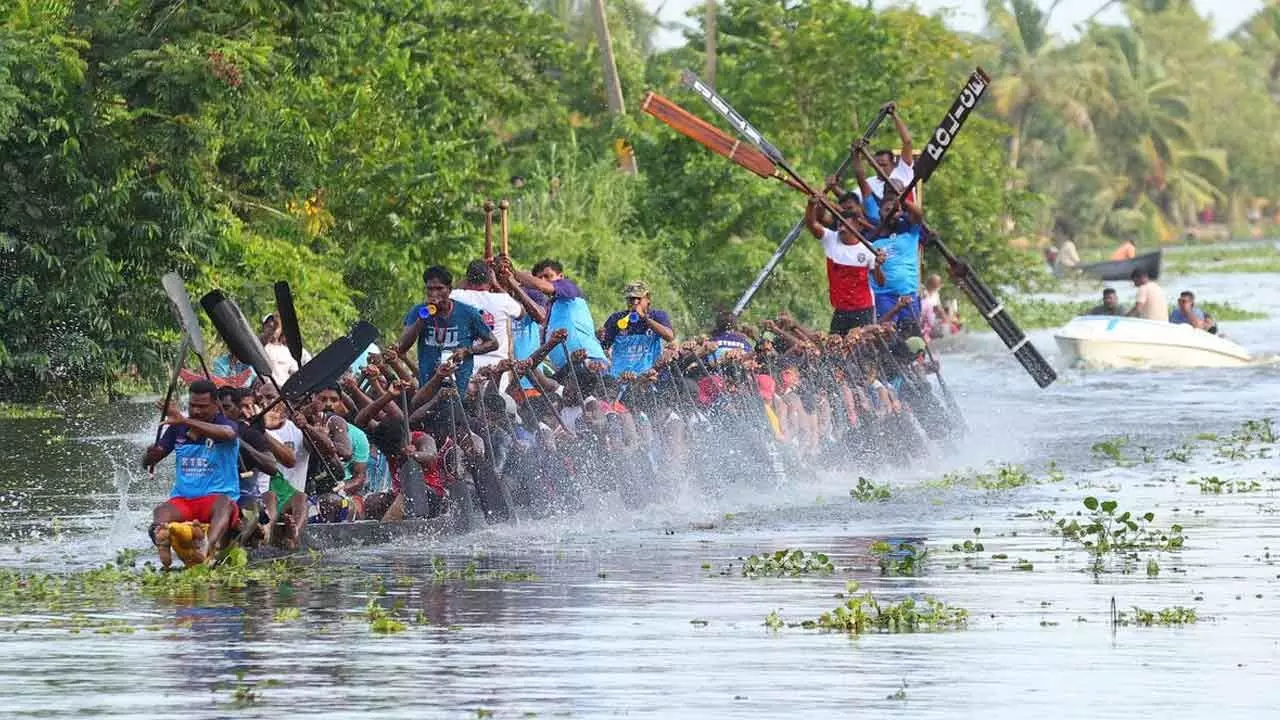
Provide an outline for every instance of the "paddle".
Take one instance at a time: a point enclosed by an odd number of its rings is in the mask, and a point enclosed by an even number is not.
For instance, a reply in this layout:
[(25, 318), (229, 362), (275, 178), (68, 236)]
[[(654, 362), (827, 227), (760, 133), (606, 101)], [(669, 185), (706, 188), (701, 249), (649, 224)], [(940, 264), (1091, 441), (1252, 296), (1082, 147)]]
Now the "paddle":
[(181, 370), (185, 364), (186, 357), (191, 347), (190, 336), (184, 332), (181, 338), (179, 349), (175, 359), (173, 370), (160, 411), (160, 420), (156, 432), (155, 444), (159, 443), (167, 414), (167, 409), (173, 397)]
[(501, 213), (501, 232), (502, 254), (509, 257), (509, 214), (510, 202), (505, 199), (500, 201), (499, 206)]
[(274, 291), (277, 309), (277, 314), (286, 344), (291, 355), (301, 368), (303, 362), (302, 356), (303, 350), (303, 344), (296, 311), (290, 286), (287, 281), (277, 281), (274, 285)]
[(359, 321), (352, 328), (349, 333), (336, 339), (318, 353), (287, 380), (280, 389), (282, 397), (290, 399), (298, 399), (304, 397), (336, 382), (370, 345), (378, 339), (379, 333), (376, 327), (365, 321)]
[(254, 368), (258, 375), (265, 380), (272, 378), (273, 368), (258, 336), (254, 333), (237, 304), (219, 289), (214, 289), (201, 298), (200, 303), (212, 321), (218, 333), (226, 343), (231, 353)]
[(207, 356), (207, 349), (200, 324), (182, 278), (175, 271), (162, 276), (162, 285), (178, 320), (190, 343), (189, 347), (195, 352), (200, 362), (202, 370), (206, 378), (212, 379), (206, 360)]

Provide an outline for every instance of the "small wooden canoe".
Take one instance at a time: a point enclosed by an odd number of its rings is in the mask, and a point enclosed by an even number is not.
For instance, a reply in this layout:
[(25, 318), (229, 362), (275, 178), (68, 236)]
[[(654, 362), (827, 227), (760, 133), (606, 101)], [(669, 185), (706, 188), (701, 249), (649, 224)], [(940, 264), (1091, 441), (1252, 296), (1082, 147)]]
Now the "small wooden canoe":
[(1162, 262), (1162, 250), (1156, 251), (1137, 256), (1133, 259), (1116, 261), (1108, 261), (1081, 265), (1074, 268), (1063, 268), (1062, 272), (1078, 271), (1083, 274), (1106, 281), (1118, 281), (1129, 280), (1134, 270), (1142, 269), (1146, 272), (1150, 279), (1156, 280), (1159, 276)]

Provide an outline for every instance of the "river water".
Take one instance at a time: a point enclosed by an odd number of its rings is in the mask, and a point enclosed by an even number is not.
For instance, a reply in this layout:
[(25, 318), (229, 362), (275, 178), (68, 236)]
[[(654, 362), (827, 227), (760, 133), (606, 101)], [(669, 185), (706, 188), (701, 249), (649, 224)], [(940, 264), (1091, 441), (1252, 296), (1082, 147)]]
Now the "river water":
[[(977, 336), (944, 362), (972, 430), (955, 457), (873, 478), (893, 485), (888, 502), (858, 503), (849, 496), (858, 471), (794, 478), (772, 493), (727, 491), (712, 501), (681, 497), (634, 514), (605, 502), (569, 518), (488, 529), (426, 544), (361, 548), (325, 558), (335, 578), (178, 601), (139, 596), (72, 599), (54, 609), (8, 608), (0, 618), (0, 694), (7, 717), (263, 717), (308, 712), (343, 717), (672, 717), (1135, 718), (1272, 718), (1280, 707), (1280, 547), (1280, 498), (1274, 444), (1258, 442), (1236, 454), (1197, 434), (1230, 435), (1246, 420), (1280, 416), (1280, 368), (1271, 363), (1236, 370), (1064, 372), (1053, 387), (1041, 392), (990, 336)], [(145, 406), (119, 405), (60, 419), (0, 423), (0, 566), (65, 571), (109, 563), (121, 547), (145, 548), (144, 519), (166, 484), (134, 468), (153, 419)], [(1122, 510), (1155, 513), (1154, 526), (1184, 525), (1185, 547), (1173, 552), (1143, 551), (1132, 572), (1091, 573), (1088, 553), (1053, 533), (1053, 519), (1080, 510), (1087, 495), (1117, 499)], [(928, 595), (969, 612), (965, 630), (851, 635), (788, 626), (836, 607), (849, 579), (884, 603)], [(1269, 311), (1271, 319), (1226, 326), (1233, 338), (1257, 354), (1280, 355), (1280, 297), (1274, 275), (1207, 275), (1166, 281), (1168, 292), (1191, 286), (1201, 297)], [(824, 552), (835, 564), (833, 575), (745, 579), (738, 557), (784, 548)], [(1009, 490), (984, 490), (936, 482), (945, 471), (1016, 462), (1042, 476), (1051, 460), (1065, 477)], [(868, 547), (878, 539), (912, 537), (929, 551), (916, 575), (883, 575)], [(1200, 621), (1177, 627), (1112, 625), (1112, 602), (1119, 610), (1191, 607)], [(430, 561), (438, 555), (456, 568), (474, 560), (481, 568), (533, 571), (535, 580), (436, 581)], [(370, 598), (407, 622), (403, 633), (375, 635), (363, 617)], [(1259, 484), (1246, 492), (1207, 494), (1187, 482), (1207, 476)], [(1122, 464), (1091, 450), (1093, 443), (1128, 435)], [(133, 632), (71, 632), (67, 621), (77, 615)], [(977, 528), (985, 548), (975, 554), (951, 549)], [(1032, 335), (1051, 362), (1057, 358), (1050, 331)], [(298, 620), (281, 620), (282, 608), (298, 608)], [(1156, 559), (1161, 571), (1149, 578), (1146, 559)], [(782, 628), (764, 625), (775, 610)]]

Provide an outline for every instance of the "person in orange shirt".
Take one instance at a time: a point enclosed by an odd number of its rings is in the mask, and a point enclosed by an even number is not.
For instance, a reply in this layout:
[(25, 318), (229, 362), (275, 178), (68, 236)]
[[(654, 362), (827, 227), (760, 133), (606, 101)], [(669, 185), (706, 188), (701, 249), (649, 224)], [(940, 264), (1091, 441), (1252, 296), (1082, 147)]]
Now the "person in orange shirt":
[(1136, 257), (1136, 246), (1131, 239), (1126, 239), (1112, 254), (1110, 259), (1114, 261), (1129, 260)]

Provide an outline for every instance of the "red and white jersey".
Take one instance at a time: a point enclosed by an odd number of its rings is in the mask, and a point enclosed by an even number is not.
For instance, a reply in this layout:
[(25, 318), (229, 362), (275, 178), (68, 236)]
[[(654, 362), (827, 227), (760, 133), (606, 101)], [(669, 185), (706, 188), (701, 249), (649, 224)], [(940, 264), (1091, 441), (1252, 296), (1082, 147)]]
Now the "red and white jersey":
[(825, 229), (823, 235), (822, 242), (826, 256), (830, 303), (836, 311), (866, 310), (874, 307), (874, 301), (869, 281), (869, 271), (875, 267), (875, 256), (863, 243), (848, 245), (841, 242), (836, 231)]

